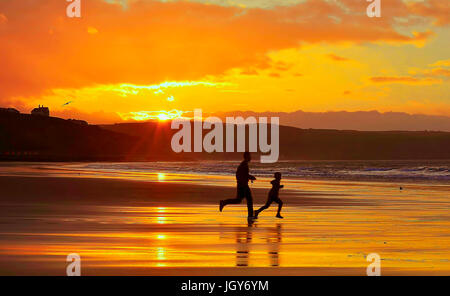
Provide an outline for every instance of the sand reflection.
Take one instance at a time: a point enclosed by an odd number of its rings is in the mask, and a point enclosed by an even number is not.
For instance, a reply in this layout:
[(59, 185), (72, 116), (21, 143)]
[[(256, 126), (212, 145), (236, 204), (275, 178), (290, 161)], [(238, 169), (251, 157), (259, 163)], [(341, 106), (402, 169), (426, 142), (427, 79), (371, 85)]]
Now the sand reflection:
[[(281, 269), (307, 273), (317, 270), (325, 275), (340, 274), (340, 270), (352, 269), (352, 274), (364, 275), (367, 265), (365, 255), (374, 252), (381, 254), (384, 274), (391, 272), (421, 274), (425, 271), (450, 275), (450, 245), (449, 186), (411, 184), (401, 192), (391, 184), (379, 183), (286, 181), (287, 187), (300, 189), (285, 192), (285, 219), (280, 221), (274, 217), (276, 209), (268, 209), (252, 226), (246, 223), (245, 205), (231, 207), (220, 214), (217, 205), (218, 195), (227, 187), (204, 186), (200, 189), (185, 182), (180, 187), (169, 183), (170, 175), (150, 182), (117, 182), (99, 183), (99, 179), (61, 178), (64, 183), (57, 183), (58, 179), (51, 179), (52, 186), (42, 185), (44, 178), (19, 179), (18, 189), (34, 188), (32, 193), (2, 201), (0, 209), (0, 274), (64, 274), (67, 253), (77, 253), (81, 255), (84, 274), (151, 274), (154, 270), (172, 272), (186, 268), (220, 269), (243, 272), (260, 268), (269, 274), (278, 275)], [(264, 200), (266, 192), (255, 193), (255, 203), (261, 204)], [(122, 195), (112, 198), (105, 190), (111, 188)], [(37, 202), (36, 193), (42, 194), (38, 197), (48, 202)], [(72, 188), (71, 195), (65, 195), (67, 188)], [(47, 187), (52, 189), (43, 195)], [(99, 196), (99, 192), (105, 192), (105, 196)]]
[[(259, 266), (267, 266), (276, 267), (280, 265), (280, 247), (282, 240), (282, 224), (278, 223), (275, 227), (265, 227), (256, 229), (257, 224), (249, 223), (247, 227), (243, 228), (239, 228), (235, 230), (236, 238), (236, 267)], [(255, 244), (256, 249), (255, 253), (256, 257), (255, 262), (251, 262), (252, 246), (252, 238), (258, 233), (263, 233), (267, 237), (263, 238), (266, 242), (262, 244), (267, 250), (264, 252), (267, 256), (267, 265), (263, 263), (264, 259), (258, 261), (259, 247)]]

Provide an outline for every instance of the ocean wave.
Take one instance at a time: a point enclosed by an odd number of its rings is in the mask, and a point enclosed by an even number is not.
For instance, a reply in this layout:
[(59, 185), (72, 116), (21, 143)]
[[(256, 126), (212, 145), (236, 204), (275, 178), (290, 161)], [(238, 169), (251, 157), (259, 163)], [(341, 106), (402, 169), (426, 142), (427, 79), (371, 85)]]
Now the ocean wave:
[[(330, 179), (375, 180), (388, 181), (392, 179), (408, 181), (426, 180), (437, 181), (446, 181), (450, 182), (450, 161), (424, 161), (420, 162), (414, 161), (340, 161), (316, 161), (312, 162), (300, 161), (284, 161), (272, 164), (251, 163), (251, 170), (253, 175), (264, 177), (269, 177), (275, 172), (280, 171), (285, 177), (300, 178), (323, 178)], [(193, 173), (209, 175), (234, 175), (237, 166), (240, 162), (230, 161), (207, 161), (205, 162), (160, 162), (116, 163), (88, 163), (75, 165), (75, 168), (81, 169), (117, 172), (142, 172)]]

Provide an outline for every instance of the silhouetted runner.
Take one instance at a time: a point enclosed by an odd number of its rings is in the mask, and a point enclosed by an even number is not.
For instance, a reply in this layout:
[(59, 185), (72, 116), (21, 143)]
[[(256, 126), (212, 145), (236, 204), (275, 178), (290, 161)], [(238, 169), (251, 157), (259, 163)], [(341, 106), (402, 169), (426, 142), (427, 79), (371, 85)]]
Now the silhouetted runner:
[(251, 191), (248, 185), (248, 180), (256, 180), (256, 178), (249, 174), (249, 169), (248, 164), (251, 160), (251, 156), (250, 152), (244, 152), (244, 159), (239, 166), (236, 172), (237, 188), (237, 195), (235, 199), (220, 200), (220, 213), (226, 205), (231, 204), (240, 204), (245, 197), (247, 201), (248, 215), (248, 219), (253, 219), (253, 201)]
[(268, 195), (268, 199), (265, 205), (264, 205), (259, 209), (255, 211), (255, 218), (257, 218), (260, 212), (261, 212), (266, 209), (274, 202), (278, 203), (278, 209), (276, 217), (279, 218), (283, 218), (280, 213), (282, 208), (283, 203), (279, 197), (279, 189), (283, 188), (284, 186), (285, 185), (280, 185), (281, 177), (281, 173), (277, 171), (274, 175), (275, 179), (271, 181), (272, 187)]

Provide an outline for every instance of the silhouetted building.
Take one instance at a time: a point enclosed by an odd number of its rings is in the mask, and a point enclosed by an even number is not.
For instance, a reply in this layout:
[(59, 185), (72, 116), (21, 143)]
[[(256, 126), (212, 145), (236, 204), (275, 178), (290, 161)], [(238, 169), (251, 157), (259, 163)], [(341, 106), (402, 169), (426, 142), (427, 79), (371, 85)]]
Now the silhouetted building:
[(20, 113), (17, 109), (13, 108), (0, 108), (0, 112), (5, 112), (9, 113), (20, 114)]
[(34, 108), (31, 112), (32, 115), (36, 115), (49, 117), (49, 108), (47, 107), (42, 106), (38, 105), (38, 108)]

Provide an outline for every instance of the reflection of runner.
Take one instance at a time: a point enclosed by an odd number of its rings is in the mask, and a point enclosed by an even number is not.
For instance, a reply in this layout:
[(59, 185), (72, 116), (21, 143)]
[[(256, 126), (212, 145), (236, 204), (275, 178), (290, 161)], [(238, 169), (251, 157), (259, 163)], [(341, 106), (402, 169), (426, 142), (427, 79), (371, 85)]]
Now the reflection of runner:
[(251, 223), (249, 223), (247, 229), (246, 227), (245, 231), (241, 231), (241, 229), (237, 229), (236, 232), (236, 266), (249, 266), (250, 252), (250, 248), (252, 240), (252, 233), (253, 229), (252, 228)]
[[(236, 266), (241, 267), (245, 267), (256, 264), (262, 264), (257, 262), (251, 262), (252, 245), (252, 241), (255, 241), (256, 235), (259, 233), (252, 227), (252, 223), (249, 222), (248, 227), (240, 227), (235, 230), (236, 240)], [(275, 267), (280, 265), (280, 247), (282, 240), (282, 224), (276, 224), (276, 227), (266, 228), (267, 233), (262, 235), (266, 238), (267, 248), (267, 253), (269, 261), (269, 266)], [(259, 241), (261, 240), (257, 239)]]
[(279, 266), (280, 264), (279, 254), (280, 244), (282, 241), (282, 226), (281, 224), (277, 224), (275, 228), (271, 229), (269, 229), (268, 228), (269, 232), (266, 239), (268, 244), (269, 249), (268, 253), (270, 262), (270, 266)]
[(278, 203), (278, 211), (276, 217), (279, 218), (283, 218), (280, 213), (282, 208), (283, 203), (279, 197), (278, 195), (279, 193), (279, 189), (283, 188), (284, 186), (285, 185), (280, 185), (281, 177), (281, 173), (278, 172), (274, 174), (275, 179), (271, 181), (272, 187), (269, 193), (267, 203), (259, 209), (255, 211), (255, 218), (257, 218), (260, 212), (261, 212), (266, 209), (274, 202)]
[(245, 197), (247, 201), (248, 217), (250, 220), (253, 216), (253, 203), (251, 191), (248, 185), (248, 180), (256, 180), (256, 178), (249, 174), (249, 169), (248, 164), (251, 160), (250, 152), (244, 152), (244, 159), (239, 166), (236, 172), (237, 188), (237, 195), (235, 199), (221, 200), (219, 208), (221, 212), (225, 206), (229, 204), (240, 204)]

